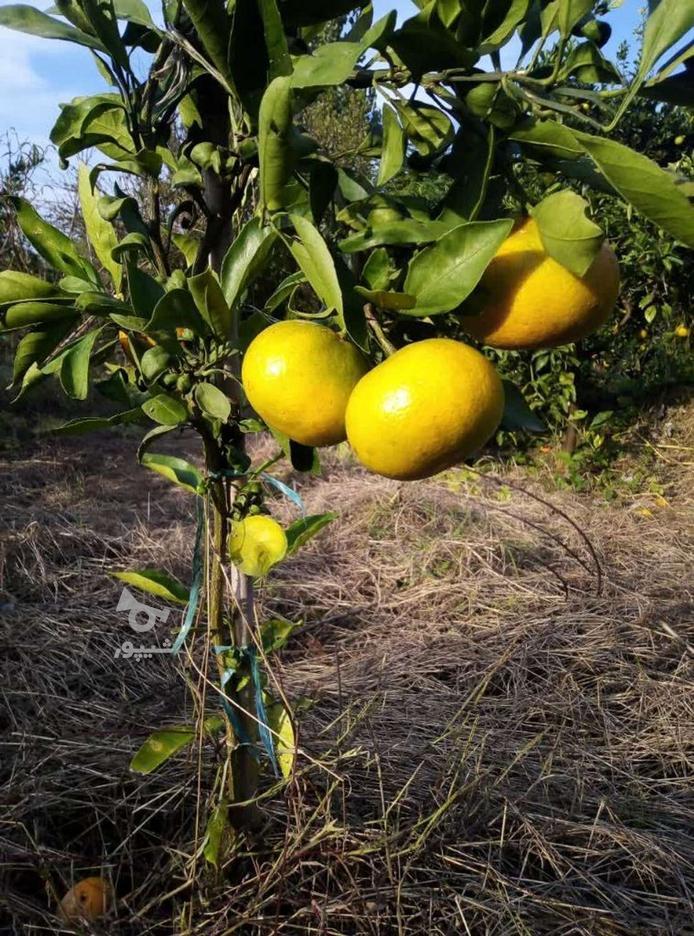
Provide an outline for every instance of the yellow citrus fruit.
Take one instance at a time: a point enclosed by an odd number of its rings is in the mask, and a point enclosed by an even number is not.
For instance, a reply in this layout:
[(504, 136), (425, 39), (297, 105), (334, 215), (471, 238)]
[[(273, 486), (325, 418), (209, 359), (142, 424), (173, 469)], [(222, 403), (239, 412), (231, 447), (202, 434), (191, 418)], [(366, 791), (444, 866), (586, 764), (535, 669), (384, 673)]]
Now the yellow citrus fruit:
[(675, 330), (675, 336), (682, 338), (686, 338), (690, 335), (690, 330), (687, 326), (683, 325), (679, 325)]
[(94, 921), (107, 913), (113, 900), (113, 893), (110, 883), (101, 877), (89, 877), (78, 882), (65, 894), (60, 905), (60, 913), (67, 922)]
[(481, 280), (481, 315), (466, 318), (463, 325), (471, 335), (489, 346), (504, 349), (527, 349), (551, 347), (575, 341), (598, 329), (607, 319), (616, 302), (619, 288), (619, 269), (614, 251), (604, 242), (587, 273), (580, 279), (548, 255), (544, 249), (536, 222), (532, 219), (525, 219), (502, 244)]
[(356, 348), (327, 327), (305, 321), (296, 320), (277, 323), (262, 331), (250, 344), (244, 356), (242, 368), (242, 381), (249, 402), (268, 425), (300, 443), (311, 446), (326, 446), (345, 440), (344, 414), (351, 391), (367, 369), (367, 363)]
[(348, 439), (358, 459), (369, 469), (384, 476), (404, 480), (412, 480), (430, 476), (459, 462), (481, 447), (493, 434), (501, 419), (504, 403), (503, 385), (494, 367), (481, 353), (462, 343), (449, 339), (435, 338), (416, 342), (396, 352), (362, 378), (353, 391), (347, 407), (346, 422)]
[(279, 523), (269, 516), (257, 514), (249, 516), (233, 524), (229, 545), (230, 560), (244, 573), (253, 576), (265, 576), (274, 565), (282, 560), (286, 554), (288, 546), (286, 535)]

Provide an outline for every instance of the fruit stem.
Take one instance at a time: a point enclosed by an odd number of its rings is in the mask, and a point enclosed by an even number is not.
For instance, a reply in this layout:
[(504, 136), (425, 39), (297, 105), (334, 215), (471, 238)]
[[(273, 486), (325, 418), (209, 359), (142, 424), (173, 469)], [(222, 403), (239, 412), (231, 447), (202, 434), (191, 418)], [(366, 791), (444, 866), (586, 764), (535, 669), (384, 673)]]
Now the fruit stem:
[(395, 346), (389, 341), (375, 315), (374, 307), (372, 303), (365, 303), (364, 310), (367, 323), (373, 334), (376, 341), (384, 352), (386, 356), (391, 356), (396, 350)]

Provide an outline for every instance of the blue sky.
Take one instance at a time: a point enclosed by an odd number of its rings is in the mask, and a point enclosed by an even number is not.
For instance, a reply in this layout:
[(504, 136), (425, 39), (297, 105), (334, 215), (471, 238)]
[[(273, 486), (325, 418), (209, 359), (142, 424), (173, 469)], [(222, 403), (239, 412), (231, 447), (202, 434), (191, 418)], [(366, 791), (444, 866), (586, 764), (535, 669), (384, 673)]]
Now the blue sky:
[[(87, 51), (68, 43), (37, 38), (0, 28), (0, 135), (11, 128), (15, 130), (19, 138), (45, 145), (48, 141), (48, 135), (58, 113), (58, 104), (79, 95), (93, 93), (102, 89), (103, 84)], [(621, 39), (632, 40), (634, 31), (640, 20), (640, 12), (646, 0), (624, 0), (620, 7), (612, 12), (608, 18), (613, 27), (613, 36), (608, 47), (612, 52)], [(402, 20), (416, 9), (410, 0), (374, 0), (376, 17), (396, 7)], [(32, 4), (41, 9), (46, 9), (50, 4), (46, 2)], [(0, 6), (6, 4), (7, 0), (0, 0)]]

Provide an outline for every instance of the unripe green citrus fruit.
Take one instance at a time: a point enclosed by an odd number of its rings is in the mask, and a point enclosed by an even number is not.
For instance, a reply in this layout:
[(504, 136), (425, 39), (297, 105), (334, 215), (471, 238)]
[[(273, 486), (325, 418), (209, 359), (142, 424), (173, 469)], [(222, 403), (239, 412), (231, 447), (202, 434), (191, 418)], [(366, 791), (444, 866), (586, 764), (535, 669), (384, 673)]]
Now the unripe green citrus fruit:
[(359, 461), (375, 473), (402, 480), (413, 480), (430, 476), (459, 462), (481, 447), (493, 434), (501, 419), (504, 403), (503, 385), (494, 367), (482, 354), (467, 345), (450, 339), (436, 338), (416, 342), (396, 352), (362, 378), (354, 389), (347, 406), (346, 421), (348, 439)]
[(230, 560), (245, 574), (253, 576), (263, 576), (286, 555), (288, 545), (286, 535), (279, 523), (267, 515), (256, 514), (248, 516), (233, 524), (229, 545)]
[(266, 423), (298, 442), (310, 446), (326, 446), (345, 440), (345, 411), (351, 391), (367, 369), (366, 361), (355, 347), (328, 328), (311, 322), (297, 320), (277, 323), (262, 331), (250, 344), (244, 356), (242, 368), (242, 382), (249, 402)]
[(606, 244), (602, 245), (586, 274), (580, 279), (547, 254), (542, 243), (536, 221), (526, 218), (502, 244), (481, 280), (481, 315), (467, 317), (463, 323), (467, 332), (488, 346), (505, 349), (530, 349), (556, 346), (576, 341), (596, 330), (606, 321), (616, 302), (619, 288), (619, 269), (614, 251)]

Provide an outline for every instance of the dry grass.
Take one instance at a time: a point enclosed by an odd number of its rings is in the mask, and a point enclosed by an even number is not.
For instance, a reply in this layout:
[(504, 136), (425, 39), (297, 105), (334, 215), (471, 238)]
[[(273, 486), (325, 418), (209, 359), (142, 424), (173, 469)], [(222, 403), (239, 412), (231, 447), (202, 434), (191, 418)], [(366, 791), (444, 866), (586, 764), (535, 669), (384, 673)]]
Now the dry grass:
[[(120, 567), (163, 566), (186, 579), (192, 539), (191, 502), (132, 464), (128, 444), (77, 441), (1, 467), (6, 534), (0, 614), (2, 640), (0, 810), (0, 908), (10, 933), (56, 932), (54, 895), (80, 876), (102, 872), (113, 880), (120, 902), (108, 933), (375, 934), (694, 934), (693, 696), (692, 517), (685, 449), (663, 449), (665, 494), (672, 507), (657, 507), (648, 496), (608, 505), (601, 497), (543, 490), (513, 470), (497, 481), (460, 472), (434, 482), (406, 485), (370, 478), (335, 458), (321, 478), (302, 482), (310, 512), (338, 506), (342, 519), (271, 578), (262, 595), (262, 608), (305, 621), (275, 669), (290, 698), (316, 700), (299, 714), (301, 755), (296, 780), (268, 805), (264, 835), (240, 842), (222, 876), (191, 871), (200, 763), (182, 754), (149, 779), (128, 774), (129, 756), (152, 727), (192, 717), (172, 659), (113, 662), (114, 650), (130, 633), (115, 608), (120, 587), (104, 573)], [(202, 777), (210, 777), (216, 752), (205, 749)], [(599, 594), (596, 559), (604, 576)]]

